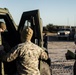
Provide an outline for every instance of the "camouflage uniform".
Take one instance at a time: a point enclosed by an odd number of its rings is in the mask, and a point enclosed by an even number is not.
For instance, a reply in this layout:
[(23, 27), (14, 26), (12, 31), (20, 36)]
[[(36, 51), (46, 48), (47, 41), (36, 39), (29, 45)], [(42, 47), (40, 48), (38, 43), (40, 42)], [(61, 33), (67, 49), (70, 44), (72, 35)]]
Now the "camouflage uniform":
[[(0, 50), (0, 55), (3, 61), (11, 62), (12, 61), (16, 59), (17, 59), (16, 63), (17, 61), (17, 75), (40, 75), (40, 73), (38, 67), (38, 63), (39, 63), (38, 59), (41, 57), (43, 59), (47, 59), (45, 51), (41, 48), (30, 41), (27, 41), (21, 44), (19, 44), (13, 48), (10, 52), (6, 54), (3, 50), (1, 52)], [(44, 52), (44, 56), (43, 54)]]

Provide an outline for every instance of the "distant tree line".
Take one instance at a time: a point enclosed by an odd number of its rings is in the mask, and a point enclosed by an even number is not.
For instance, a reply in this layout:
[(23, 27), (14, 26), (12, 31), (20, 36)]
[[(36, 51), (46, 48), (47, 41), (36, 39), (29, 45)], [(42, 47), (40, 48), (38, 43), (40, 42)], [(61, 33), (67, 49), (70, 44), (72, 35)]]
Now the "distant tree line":
[(70, 26), (66, 25), (68, 26), (62, 25), (57, 25), (49, 24), (45, 26), (43, 26), (43, 32), (50, 32), (55, 33), (59, 31), (60, 29), (65, 28), (71, 28), (69, 29), (75, 28), (76, 30), (76, 26)]

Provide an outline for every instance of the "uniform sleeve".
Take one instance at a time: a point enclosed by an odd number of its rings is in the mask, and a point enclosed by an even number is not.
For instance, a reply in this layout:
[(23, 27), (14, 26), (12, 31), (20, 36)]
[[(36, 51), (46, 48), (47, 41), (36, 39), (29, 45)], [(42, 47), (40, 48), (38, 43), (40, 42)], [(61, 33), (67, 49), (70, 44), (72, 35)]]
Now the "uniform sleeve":
[(2, 62), (3, 61), (10, 62), (16, 59), (18, 56), (20, 49), (20, 47), (16, 46), (9, 51), (11, 52), (6, 53), (5, 51), (4, 53), (4, 49), (1, 53), (2, 56), (1, 57)]
[(43, 59), (47, 60), (48, 58), (48, 56), (45, 50), (46, 49), (42, 49), (41, 47), (41, 56), (40, 54), (41, 59)]

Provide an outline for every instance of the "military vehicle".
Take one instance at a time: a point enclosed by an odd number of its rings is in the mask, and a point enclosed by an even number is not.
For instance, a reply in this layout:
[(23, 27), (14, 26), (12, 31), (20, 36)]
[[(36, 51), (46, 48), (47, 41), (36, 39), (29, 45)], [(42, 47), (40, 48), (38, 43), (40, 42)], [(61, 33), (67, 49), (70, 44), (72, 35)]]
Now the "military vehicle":
[(59, 39), (64, 38), (68, 38), (66, 39), (69, 40), (70, 29), (68, 28), (69, 29), (64, 28), (62, 29), (60, 29), (57, 33), (58, 40)]
[[(11, 48), (20, 43), (21, 43), (20, 34), (20, 32), (25, 28), (23, 27), (29, 26), (33, 29), (34, 33), (32, 38), (32, 42), (43, 48), (44, 48), (43, 45), (43, 38), (42, 29), (43, 31), (42, 26), (42, 21), (40, 17), (40, 13), (39, 10), (33, 10), (25, 12), (22, 13), (22, 17), (21, 17), (19, 25), (16, 25), (8, 9), (6, 8), (0, 8), (0, 21), (3, 21), (6, 25), (7, 28), (5, 32), (1, 33), (2, 40), (2, 44), (4, 45), (6, 53), (7, 52), (9, 52)], [(39, 67), (41, 75), (51, 75), (51, 70), (50, 69), (51, 63), (50, 65), (51, 61), (49, 57), (48, 60), (44, 61), (46, 60), (43, 60), (39, 59)], [(16, 60), (12, 62), (6, 62), (2, 63), (4, 64), (4, 69), (1, 69), (3, 71), (4, 70), (4, 74), (7, 75), (11, 75), (15, 73), (16, 71), (16, 66), (15, 62)], [(48, 54), (48, 50), (46, 49), (47, 54)]]

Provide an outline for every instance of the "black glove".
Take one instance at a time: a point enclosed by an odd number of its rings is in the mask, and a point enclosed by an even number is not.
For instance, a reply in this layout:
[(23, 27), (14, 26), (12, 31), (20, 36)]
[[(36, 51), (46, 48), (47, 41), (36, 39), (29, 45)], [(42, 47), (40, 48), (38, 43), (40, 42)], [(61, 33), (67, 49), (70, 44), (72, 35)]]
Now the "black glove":
[(0, 51), (4, 50), (4, 46), (2, 45), (0, 45)]
[(75, 59), (75, 53), (74, 53), (69, 50), (68, 50), (66, 54), (65, 55), (65, 56), (67, 60), (74, 59)]
[(2, 45), (0, 45), (0, 62), (1, 60), (2, 55), (3, 57), (4, 51), (4, 46)]

